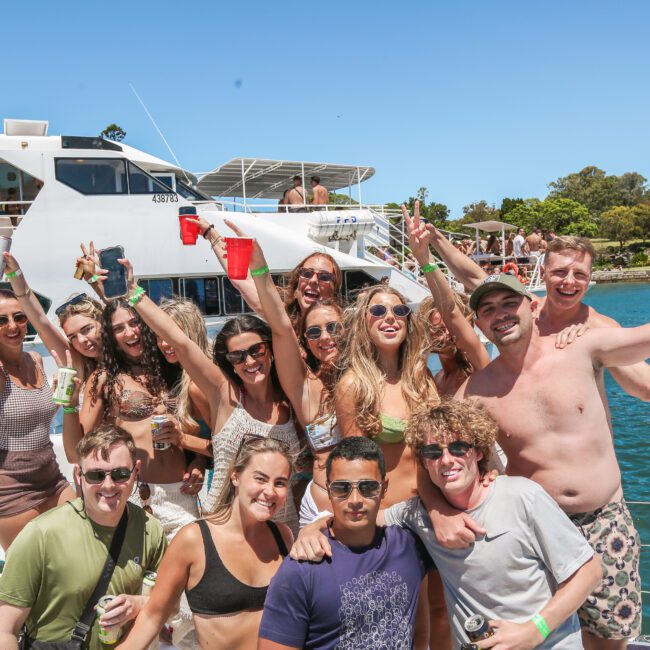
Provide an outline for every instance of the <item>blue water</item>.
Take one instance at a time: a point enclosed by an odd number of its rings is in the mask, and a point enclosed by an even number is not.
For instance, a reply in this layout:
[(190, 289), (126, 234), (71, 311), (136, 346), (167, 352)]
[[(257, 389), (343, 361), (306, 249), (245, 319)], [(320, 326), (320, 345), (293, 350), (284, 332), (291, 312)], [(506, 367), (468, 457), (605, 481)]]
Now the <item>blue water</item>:
[[(622, 474), (625, 497), (629, 501), (650, 501), (650, 464), (647, 457), (650, 419), (650, 404), (627, 396), (607, 372), (606, 387), (612, 418), (616, 451)], [(597, 285), (588, 292), (585, 301), (600, 312), (613, 318), (626, 328), (650, 323), (650, 283), (621, 283), (614, 284)], [(650, 503), (646, 505), (629, 505), (643, 543), (650, 545)], [(650, 547), (642, 548), (641, 565), (642, 589), (650, 591)], [(650, 594), (644, 594), (644, 614), (643, 631), (650, 634)]]

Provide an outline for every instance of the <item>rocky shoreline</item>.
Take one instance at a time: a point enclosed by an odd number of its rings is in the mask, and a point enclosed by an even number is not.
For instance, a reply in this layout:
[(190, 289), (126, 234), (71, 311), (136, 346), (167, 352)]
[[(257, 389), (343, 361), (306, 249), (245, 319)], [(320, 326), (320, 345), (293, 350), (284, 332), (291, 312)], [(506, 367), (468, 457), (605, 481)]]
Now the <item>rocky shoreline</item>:
[(644, 268), (642, 269), (634, 268), (627, 269), (606, 271), (602, 270), (593, 272), (592, 279), (598, 283), (634, 282), (650, 282), (650, 268)]

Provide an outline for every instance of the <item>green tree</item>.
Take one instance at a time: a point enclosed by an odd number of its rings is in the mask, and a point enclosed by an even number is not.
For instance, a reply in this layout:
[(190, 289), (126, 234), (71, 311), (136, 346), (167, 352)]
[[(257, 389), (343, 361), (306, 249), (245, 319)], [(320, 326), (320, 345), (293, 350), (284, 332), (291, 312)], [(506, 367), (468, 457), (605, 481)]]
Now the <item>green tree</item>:
[(549, 184), (550, 192), (547, 198), (563, 198), (570, 199), (582, 204), (588, 208), (593, 217), (597, 219), (604, 211), (617, 206), (629, 206), (636, 205), (648, 195), (645, 177), (635, 172), (628, 172), (621, 176), (607, 175), (605, 171), (594, 166), (588, 166), (580, 171), (558, 179)]
[(494, 205), (490, 205), (484, 200), (472, 203), (463, 207), (464, 216), (461, 218), (459, 223), (463, 224), (477, 222), (492, 220), (500, 220), (500, 211)]
[(329, 192), (329, 203), (335, 205), (354, 205), (359, 203), (348, 195), (340, 194), (333, 192)]
[(126, 133), (121, 127), (114, 123), (107, 125), (107, 127), (100, 133), (100, 137), (118, 142), (120, 142), (126, 137)]
[(610, 209), (604, 212), (601, 217), (601, 232), (603, 236), (619, 242), (621, 251), (628, 241), (641, 234), (637, 219), (637, 212), (634, 207), (626, 206), (619, 206)]
[[(420, 200), (420, 211), (421, 217), (440, 228), (446, 228), (448, 224), (448, 219), (450, 212), (449, 208), (445, 205), (434, 201), (426, 203), (429, 193), (426, 187), (420, 187), (415, 197), (411, 196), (403, 202), (412, 215), (416, 200)], [(400, 209), (402, 204), (392, 203), (388, 203), (386, 207), (392, 209)]]
[(577, 235), (591, 237), (597, 236), (598, 226), (586, 207), (575, 201), (568, 199), (558, 198), (541, 201), (534, 199), (527, 200), (522, 204), (517, 206), (509, 212), (507, 221), (513, 225), (525, 228), (527, 232), (536, 227), (547, 230), (552, 230), (560, 235)]
[(504, 198), (499, 209), (502, 221), (506, 216), (506, 215), (516, 207), (524, 204), (524, 200), (521, 198)]
[(644, 242), (650, 237), (650, 203), (643, 203), (638, 205), (634, 208), (635, 212), (636, 222)]

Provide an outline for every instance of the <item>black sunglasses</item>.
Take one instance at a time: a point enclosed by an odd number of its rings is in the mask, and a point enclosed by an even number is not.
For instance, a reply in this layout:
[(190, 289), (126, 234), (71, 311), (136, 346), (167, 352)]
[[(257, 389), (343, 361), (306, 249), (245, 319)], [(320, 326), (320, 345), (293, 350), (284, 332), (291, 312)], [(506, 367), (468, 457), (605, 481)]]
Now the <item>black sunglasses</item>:
[(311, 326), (305, 330), (304, 334), (307, 339), (314, 340), (318, 340), (322, 336), (323, 328), (330, 336), (335, 337), (340, 333), (342, 326), (341, 321), (333, 321), (326, 324), (324, 328), (317, 326)]
[(376, 498), (380, 493), (383, 485), (380, 481), (369, 479), (363, 479), (358, 481), (337, 480), (329, 483), (328, 488), (331, 497), (338, 499), (344, 499), (349, 497), (355, 487), (363, 498)]
[(56, 308), (55, 313), (56, 316), (59, 316), (64, 313), (67, 308), (89, 299), (88, 294), (82, 293), (76, 296), (75, 296), (58, 307)]
[(10, 316), (6, 315), (0, 315), (0, 327), (4, 327), (8, 325), (11, 319), (16, 325), (22, 325), (28, 322), (28, 318), (25, 313), (20, 312), (16, 312)]
[(464, 457), (473, 446), (473, 445), (461, 440), (454, 440), (444, 447), (436, 443), (422, 446), (419, 451), (421, 457), (430, 460), (436, 460), (442, 457), (444, 448), (448, 449), (449, 454), (455, 457)]
[(244, 350), (237, 350), (225, 353), (226, 359), (234, 366), (243, 363), (248, 355), (255, 359), (260, 358), (266, 354), (268, 350), (268, 343), (263, 341), (255, 344)]
[(332, 283), (335, 281), (335, 277), (333, 273), (324, 271), (317, 271), (311, 268), (305, 267), (301, 267), (298, 272), (299, 276), (304, 279), (309, 280), (315, 275), (317, 276), (319, 282), (328, 282)]
[(130, 478), (135, 466), (131, 468), (125, 467), (120, 467), (109, 470), (102, 470), (98, 469), (94, 470), (89, 470), (85, 472), (80, 471), (81, 476), (85, 477), (87, 483), (92, 484), (100, 484), (104, 482), (105, 478), (109, 475), (114, 483), (126, 483)]
[[(399, 304), (389, 307), (396, 318), (406, 318), (411, 312), (409, 305)], [(372, 316), (380, 318), (386, 316), (388, 309), (387, 305), (377, 304), (368, 307), (368, 311)]]

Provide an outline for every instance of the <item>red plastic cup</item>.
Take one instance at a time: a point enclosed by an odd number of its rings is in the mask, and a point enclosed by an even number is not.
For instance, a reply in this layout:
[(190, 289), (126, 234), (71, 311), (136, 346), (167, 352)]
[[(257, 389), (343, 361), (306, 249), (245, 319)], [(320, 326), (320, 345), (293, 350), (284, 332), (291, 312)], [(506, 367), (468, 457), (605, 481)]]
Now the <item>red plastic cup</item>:
[(242, 280), (247, 278), (253, 242), (252, 238), (244, 237), (225, 237), (228, 266), (228, 278), (234, 280)]
[(196, 215), (186, 215), (182, 214), (179, 215), (181, 235), (183, 245), (196, 245), (197, 240), (199, 233), (199, 225), (195, 223), (188, 221), (188, 217), (196, 218)]

